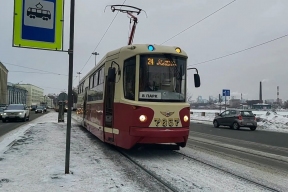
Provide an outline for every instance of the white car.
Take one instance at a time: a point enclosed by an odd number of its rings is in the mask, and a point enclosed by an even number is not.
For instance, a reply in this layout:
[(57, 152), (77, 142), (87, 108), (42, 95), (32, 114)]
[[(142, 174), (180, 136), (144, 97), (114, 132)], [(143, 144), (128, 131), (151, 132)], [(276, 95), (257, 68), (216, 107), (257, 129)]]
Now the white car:
[(29, 120), (30, 112), (28, 108), (23, 104), (10, 104), (4, 111), (2, 117), (2, 122), (4, 123), (8, 120), (19, 120), (19, 119), (23, 121), (24, 123), (27, 120)]

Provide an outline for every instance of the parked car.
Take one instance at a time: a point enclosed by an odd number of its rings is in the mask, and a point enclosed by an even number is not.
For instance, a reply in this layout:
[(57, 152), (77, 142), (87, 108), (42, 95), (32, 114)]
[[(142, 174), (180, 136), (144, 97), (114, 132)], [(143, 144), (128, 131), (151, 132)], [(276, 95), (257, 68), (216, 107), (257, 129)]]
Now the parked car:
[(35, 108), (35, 113), (42, 113), (46, 112), (46, 109), (42, 106), (37, 106), (36, 110)]
[(24, 123), (27, 119), (28, 121), (30, 116), (30, 112), (29, 109), (25, 106), (27, 105), (21, 104), (10, 104), (4, 111), (2, 117), (2, 122), (4, 123), (8, 120), (19, 120), (19, 119), (23, 121)]
[(228, 126), (231, 127), (229, 128), (240, 129), (240, 127), (249, 127), (251, 131), (252, 131), (256, 130), (257, 126), (257, 123), (256, 118), (252, 111), (250, 110), (246, 110), (235, 109), (231, 110), (227, 110), (223, 112), (214, 118), (213, 123), (214, 127), (224, 126)]

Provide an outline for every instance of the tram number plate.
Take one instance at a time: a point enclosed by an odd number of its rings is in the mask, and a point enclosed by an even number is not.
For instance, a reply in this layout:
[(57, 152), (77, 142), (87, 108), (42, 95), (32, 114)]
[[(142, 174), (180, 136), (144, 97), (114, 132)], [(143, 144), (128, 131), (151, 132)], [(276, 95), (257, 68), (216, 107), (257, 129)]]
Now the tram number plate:
[(154, 118), (154, 120), (156, 127), (158, 127), (162, 125), (162, 127), (178, 127), (179, 121), (180, 123), (180, 119), (178, 118)]

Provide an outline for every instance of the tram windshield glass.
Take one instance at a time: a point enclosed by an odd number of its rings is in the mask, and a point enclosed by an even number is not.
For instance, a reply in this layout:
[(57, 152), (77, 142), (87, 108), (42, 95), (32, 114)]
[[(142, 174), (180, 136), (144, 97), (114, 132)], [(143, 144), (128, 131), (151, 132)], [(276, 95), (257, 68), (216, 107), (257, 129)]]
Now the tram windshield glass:
[(149, 55), (141, 55), (140, 58), (139, 84), (139, 101), (160, 102), (185, 102), (186, 94), (186, 80), (186, 68), (187, 58), (172, 55), (164, 54), (151, 54)]

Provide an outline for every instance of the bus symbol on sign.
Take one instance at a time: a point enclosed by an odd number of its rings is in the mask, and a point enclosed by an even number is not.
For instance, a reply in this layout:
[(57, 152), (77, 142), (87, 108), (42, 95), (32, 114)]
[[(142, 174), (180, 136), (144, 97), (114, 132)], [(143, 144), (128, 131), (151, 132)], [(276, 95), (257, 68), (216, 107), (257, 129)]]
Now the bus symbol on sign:
[(25, 9), (24, 20), (24, 25), (34, 27), (45, 28), (49, 29), (53, 29), (54, 27), (54, 8), (55, 6), (53, 2), (46, 1), (32, 0), (25, 0), (25, 6), (24, 11)]

